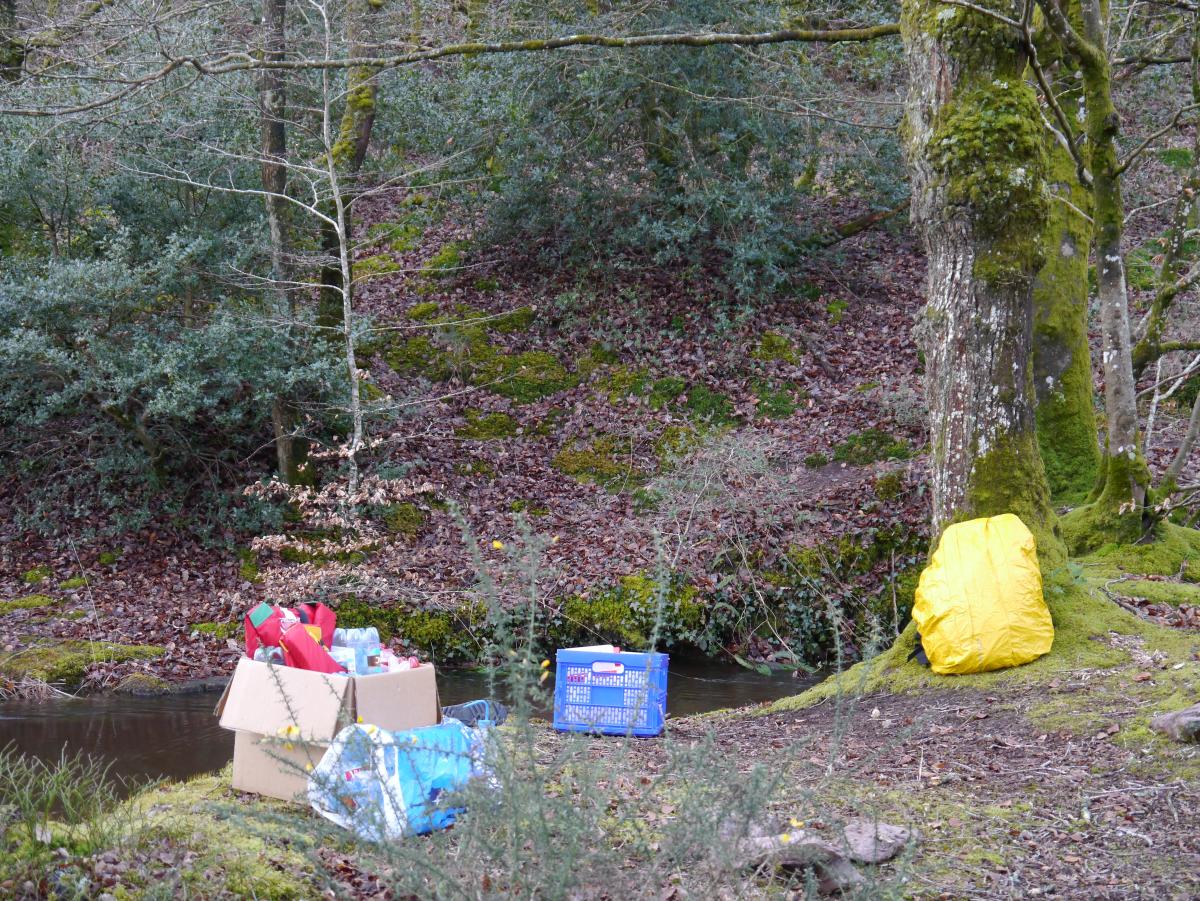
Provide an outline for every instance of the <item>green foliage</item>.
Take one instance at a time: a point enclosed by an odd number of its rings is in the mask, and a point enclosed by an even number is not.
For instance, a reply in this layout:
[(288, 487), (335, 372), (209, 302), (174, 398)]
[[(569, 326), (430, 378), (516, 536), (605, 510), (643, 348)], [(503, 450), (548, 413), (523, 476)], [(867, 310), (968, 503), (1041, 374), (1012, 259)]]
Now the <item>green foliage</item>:
[(904, 488), (904, 476), (900, 471), (892, 471), (876, 478), (874, 482), (874, 490), (877, 497), (883, 501), (889, 501), (897, 499), (902, 495)]
[(508, 334), (526, 331), (532, 326), (536, 318), (536, 312), (531, 306), (523, 306), (495, 318), (492, 324), (493, 328), (501, 333)]
[(111, 566), (116, 564), (119, 560), (121, 556), (121, 552), (117, 551), (106, 551), (99, 554), (97, 558), (97, 563), (102, 566)]
[(396, 261), (387, 253), (382, 253), (355, 261), (352, 265), (352, 277), (356, 283), (365, 282), (378, 277), (402, 271), (404, 267)]
[(336, 606), (339, 626), (352, 627), (375, 626), (385, 641), (395, 641), (410, 649), (431, 655), (440, 663), (478, 660), (481, 650), (476, 636), (484, 627), (485, 611), (477, 605), (465, 605), (453, 610), (435, 609), (416, 609), (401, 604), (380, 606), (349, 597)]
[(848, 302), (842, 299), (836, 298), (828, 302), (825, 309), (831, 323), (835, 325), (840, 323), (845, 313), (849, 308)]
[[(785, 47), (759, 47), (754, 58), (731, 47), (643, 49), (627, 53), (582, 49), (566, 53), (477, 57), (456, 83), (432, 85), (415, 73), (400, 73), (397, 93), (408, 135), (424, 136), (420, 147), (437, 153), (466, 134), (480, 135), (475, 154), (462, 160), (473, 189), (480, 172), (489, 175), (484, 190), (470, 200), (484, 202), (493, 241), (523, 240), (541, 249), (552, 264), (588, 264), (620, 257), (675, 267), (708, 265), (722, 287), (750, 300), (788, 283), (809, 232), (825, 228), (824, 216), (809, 199), (818, 187), (805, 173), (820, 167), (824, 186), (891, 195), (901, 188), (894, 175), (900, 166), (878, 166), (879, 159), (898, 161), (896, 142), (886, 130), (858, 130), (829, 119), (797, 118), (771, 104), (732, 102), (728, 98), (831, 95), (843, 89), (833, 73), (871, 71), (870, 78), (895, 76), (896, 51), (882, 47), (868, 60), (845, 52), (825, 66)], [(539, 20), (547, 33), (766, 30), (779, 27), (778, 7), (768, 3), (710, 2), (651, 3), (633, 10), (570, 0), (519, 19), (520, 27), (491, 34), (494, 38), (540, 36)]]
[(827, 465), (830, 461), (826, 455), (819, 452), (807, 455), (804, 459), (804, 465), (809, 468), (819, 468)]
[(405, 313), (407, 318), (417, 321), (430, 321), (436, 318), (440, 312), (440, 305), (434, 301), (428, 301), (419, 303), (409, 308)]
[(466, 245), (461, 242), (449, 242), (441, 247), (420, 269), (420, 275), (428, 279), (443, 279), (456, 275), (461, 268)]
[(83, 575), (69, 578), (58, 583), (58, 588), (62, 590), (74, 590), (87, 586), (87, 579)]
[(529, 351), (513, 355), (495, 353), (487, 354), (472, 370), (470, 379), (473, 384), (486, 387), (492, 392), (511, 399), (520, 404), (531, 403), (574, 386), (578, 381), (552, 354), (542, 351)]
[(681, 641), (691, 641), (698, 636), (705, 620), (705, 611), (695, 588), (678, 579), (659, 580), (646, 574), (634, 574), (622, 578), (613, 586), (585, 597), (579, 596), (569, 598), (562, 604), (563, 628), (574, 639), (591, 642), (610, 641), (631, 651), (651, 648), (651, 638), (658, 639), (652, 644), (657, 648), (668, 648)]
[(667, 376), (655, 380), (650, 387), (648, 402), (652, 409), (660, 410), (675, 402), (686, 389), (686, 380), (676, 376)]
[(549, 515), (550, 511), (549, 507), (538, 504), (525, 499), (518, 499), (511, 502), (509, 506), (510, 512), (525, 514), (529, 516), (538, 517)]
[(833, 460), (850, 463), (857, 465), (867, 465), (876, 461), (906, 459), (913, 454), (906, 441), (892, 436), (881, 429), (870, 428), (860, 433), (853, 433), (834, 448)]

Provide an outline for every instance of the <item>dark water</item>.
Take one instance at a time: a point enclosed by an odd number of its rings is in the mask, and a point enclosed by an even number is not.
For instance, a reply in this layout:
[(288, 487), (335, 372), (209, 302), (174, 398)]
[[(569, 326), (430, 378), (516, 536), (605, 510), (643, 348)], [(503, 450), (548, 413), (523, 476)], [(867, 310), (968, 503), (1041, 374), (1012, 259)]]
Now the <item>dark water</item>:
[[(210, 692), (149, 698), (103, 697), (91, 699), (0, 703), (0, 747), (12, 742), (22, 751), (46, 759), (56, 759), (63, 753), (86, 752), (112, 763), (111, 775), (138, 783), (160, 778), (181, 779), (221, 768), (232, 757), (233, 733), (220, 729), (213, 711), (219, 694)], [(677, 716), (771, 701), (801, 691), (815, 679), (796, 679), (787, 674), (767, 676), (738, 667), (672, 661), (669, 672), (668, 713)], [(447, 705), (488, 696), (488, 677), (482, 673), (447, 672), (438, 675), (441, 703)]]

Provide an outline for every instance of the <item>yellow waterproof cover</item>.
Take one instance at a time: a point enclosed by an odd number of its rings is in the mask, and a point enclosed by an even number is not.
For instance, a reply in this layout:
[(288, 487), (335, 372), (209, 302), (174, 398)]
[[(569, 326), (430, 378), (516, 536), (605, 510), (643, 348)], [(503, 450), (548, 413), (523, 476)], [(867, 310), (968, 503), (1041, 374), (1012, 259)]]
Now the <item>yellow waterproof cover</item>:
[(920, 576), (912, 614), (933, 672), (944, 674), (962, 674), (988, 671), (1025, 664), (1051, 651), (1054, 634), (1053, 623), (1044, 599), (1034, 536), (1017, 516), (1010, 513), (953, 524), (945, 530), (929, 564)]

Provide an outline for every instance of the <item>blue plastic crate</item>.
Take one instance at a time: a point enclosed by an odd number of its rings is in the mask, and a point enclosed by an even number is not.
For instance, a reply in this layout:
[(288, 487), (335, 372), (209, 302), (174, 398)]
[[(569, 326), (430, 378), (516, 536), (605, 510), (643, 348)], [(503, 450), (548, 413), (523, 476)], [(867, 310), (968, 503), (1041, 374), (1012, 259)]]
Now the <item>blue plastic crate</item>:
[(559, 649), (556, 654), (554, 725), (555, 730), (646, 737), (659, 735), (663, 730), (667, 701), (668, 655), (662, 653), (608, 652), (591, 650)]

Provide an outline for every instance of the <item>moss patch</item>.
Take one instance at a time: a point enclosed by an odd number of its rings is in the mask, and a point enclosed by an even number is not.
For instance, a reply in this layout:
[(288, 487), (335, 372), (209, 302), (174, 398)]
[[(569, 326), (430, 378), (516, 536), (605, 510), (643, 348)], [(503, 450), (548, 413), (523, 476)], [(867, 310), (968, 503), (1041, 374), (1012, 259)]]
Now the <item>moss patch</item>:
[(35, 585), (47, 580), (53, 576), (53, 571), (49, 566), (39, 565), (23, 573), (21, 577), (22, 582), (29, 585)]
[(1200, 585), (1166, 581), (1132, 580), (1117, 583), (1109, 586), (1113, 592), (1123, 595), (1146, 599), (1153, 602), (1170, 604), (1176, 606), (1183, 604), (1200, 606)]
[(384, 641), (396, 641), (415, 651), (419, 650), (439, 661), (474, 661), (482, 654), (481, 634), (486, 628), (486, 610), (480, 605), (468, 604), (452, 610), (430, 609), (413, 609), (402, 605), (382, 606), (374, 605), (355, 599), (346, 599), (337, 608), (339, 626), (348, 627), (375, 626)]
[(440, 310), (440, 305), (434, 301), (428, 301), (416, 304), (410, 308), (405, 312), (405, 316), (411, 320), (425, 322), (430, 321), (438, 317)]
[(352, 277), (356, 282), (365, 281), (382, 276), (402, 271), (404, 267), (393, 259), (389, 254), (378, 254), (353, 262), (352, 267)]
[(797, 397), (804, 398), (805, 392), (801, 389), (797, 390), (793, 386), (779, 385), (763, 380), (755, 380), (751, 386), (758, 403), (756, 411), (759, 415), (774, 420), (787, 419), (798, 409)]
[[(1157, 528), (1155, 540), (1147, 544), (1127, 545), (1107, 544), (1085, 558), (1091, 571), (1115, 577), (1121, 574), (1164, 575), (1172, 576), (1181, 573), (1186, 581), (1200, 581), (1200, 532), (1170, 523), (1161, 523)], [(1073, 523), (1072, 514), (1064, 519), (1064, 531), (1068, 530)]]
[(550, 508), (525, 499), (518, 499), (513, 501), (509, 505), (509, 510), (513, 513), (519, 513), (534, 517), (541, 517), (549, 515)]
[(574, 386), (578, 382), (552, 354), (541, 351), (530, 351), (514, 355), (490, 354), (472, 369), (469, 381), (478, 386), (485, 387), (492, 392), (511, 399), (520, 404), (531, 403)]
[(106, 551), (98, 555), (97, 560), (97, 564), (104, 566), (111, 566), (116, 564), (119, 560), (121, 556), (121, 551)]
[(18, 610), (36, 609), (49, 606), (57, 603), (56, 599), (44, 594), (31, 594), (8, 601), (0, 602), (0, 616)]
[(455, 430), (455, 434), (459, 437), (474, 440), (496, 440), (511, 437), (517, 433), (518, 425), (515, 419), (507, 414), (498, 412), (485, 414), (476, 409), (469, 409), (464, 412), (467, 424)]
[(95, 641), (66, 640), (51, 644), (30, 647), (6, 656), (0, 655), (0, 674), (11, 680), (27, 678), (45, 682), (75, 686), (81, 683), (88, 667), (95, 663), (153, 659), (163, 654), (163, 648), (145, 645), (128, 645)]
[(86, 586), (87, 582), (86, 578), (82, 576), (76, 576), (62, 581), (58, 583), (58, 588), (62, 590), (75, 590)]
[(494, 329), (505, 334), (511, 334), (526, 331), (532, 326), (536, 318), (536, 311), (531, 306), (523, 306), (495, 318), (492, 323)]
[(427, 514), (416, 504), (409, 502), (401, 502), (385, 506), (384, 511), (383, 521), (386, 528), (390, 533), (412, 539), (418, 535), (427, 521)]
[(753, 358), (763, 361), (778, 361), (790, 363), (795, 363), (797, 358), (796, 350), (791, 340), (785, 336), (775, 332), (765, 332), (751, 354)]
[(878, 461), (907, 459), (913, 454), (906, 441), (894, 437), (881, 429), (871, 428), (859, 433), (853, 433), (834, 448), (833, 460), (851, 463), (857, 465), (867, 465)]
[(242, 624), (233, 622), (202, 622), (191, 625), (191, 630), (222, 640), (236, 637), (242, 632)]
[(730, 425), (737, 421), (732, 401), (724, 394), (710, 389), (703, 385), (694, 385), (687, 391), (687, 400), (685, 405), (690, 415), (696, 420), (716, 426)]
[(115, 688), (115, 692), (140, 696), (159, 696), (170, 692), (170, 685), (164, 679), (149, 673), (135, 672), (125, 675)]
[(646, 475), (638, 470), (613, 436), (600, 436), (587, 443), (573, 442), (559, 451), (552, 460), (552, 466), (557, 470), (581, 482), (596, 484), (613, 491), (636, 487), (644, 483)]
[(452, 275), (461, 268), (464, 254), (465, 246), (462, 242), (450, 242), (438, 250), (420, 269), (420, 275), (427, 279), (443, 279)]

